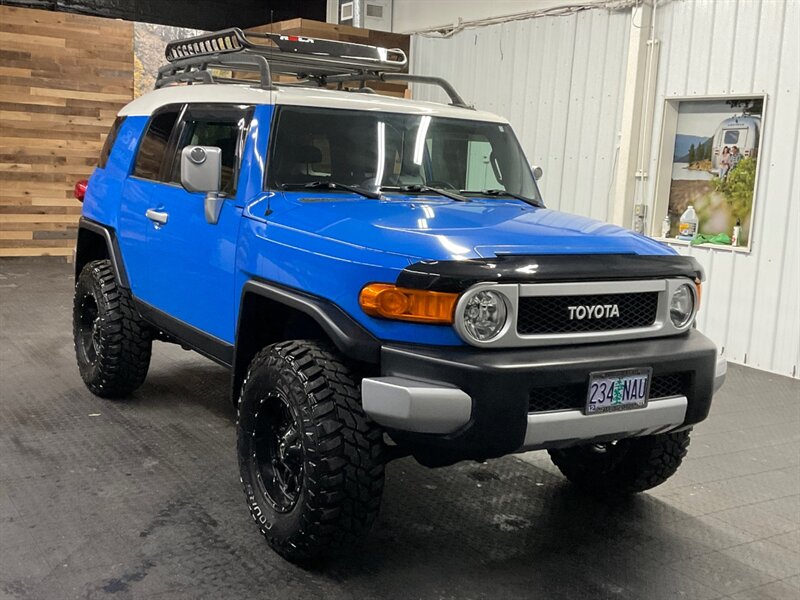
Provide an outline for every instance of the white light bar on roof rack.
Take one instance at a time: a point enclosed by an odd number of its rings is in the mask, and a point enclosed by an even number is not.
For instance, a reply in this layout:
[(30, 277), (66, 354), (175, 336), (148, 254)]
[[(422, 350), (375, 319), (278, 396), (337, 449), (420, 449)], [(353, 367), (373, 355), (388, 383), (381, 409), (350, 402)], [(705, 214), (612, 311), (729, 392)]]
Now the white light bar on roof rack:
[(238, 34), (239, 29), (230, 29), (211, 34), (175, 41), (168, 43), (165, 50), (167, 60), (171, 62), (179, 59), (193, 56), (208, 55), (224, 52), (240, 51), (243, 47)]

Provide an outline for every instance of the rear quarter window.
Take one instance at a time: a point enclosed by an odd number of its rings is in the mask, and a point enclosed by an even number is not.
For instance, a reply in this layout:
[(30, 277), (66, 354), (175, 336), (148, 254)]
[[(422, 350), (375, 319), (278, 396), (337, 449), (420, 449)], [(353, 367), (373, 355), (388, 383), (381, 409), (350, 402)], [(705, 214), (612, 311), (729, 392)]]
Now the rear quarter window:
[(99, 157), (98, 166), (100, 168), (105, 168), (111, 153), (113, 147), (125, 117), (117, 117), (114, 122), (106, 138)]

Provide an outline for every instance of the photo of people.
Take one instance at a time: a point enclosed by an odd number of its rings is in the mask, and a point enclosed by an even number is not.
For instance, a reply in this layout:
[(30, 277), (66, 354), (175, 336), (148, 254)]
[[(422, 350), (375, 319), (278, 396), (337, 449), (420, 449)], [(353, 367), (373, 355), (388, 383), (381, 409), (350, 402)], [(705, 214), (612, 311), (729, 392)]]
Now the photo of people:
[(763, 114), (763, 98), (737, 98), (739, 99), (684, 101), (680, 102), (674, 148), (669, 200), (670, 238), (678, 235), (681, 216), (691, 205), (696, 213), (698, 241), (714, 240), (713, 243), (743, 246), (749, 245), (754, 193)]

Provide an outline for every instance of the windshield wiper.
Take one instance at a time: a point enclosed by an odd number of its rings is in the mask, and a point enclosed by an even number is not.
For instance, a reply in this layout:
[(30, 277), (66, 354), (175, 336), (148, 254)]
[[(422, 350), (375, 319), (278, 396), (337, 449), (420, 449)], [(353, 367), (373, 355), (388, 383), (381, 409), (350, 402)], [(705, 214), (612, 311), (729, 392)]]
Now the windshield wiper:
[(471, 194), (488, 196), (493, 197), (508, 197), (517, 199), (539, 208), (544, 208), (544, 204), (538, 200), (530, 198), (501, 189), (490, 189), (488, 190), (461, 190), (461, 193), (466, 194)]
[(432, 192), (451, 199), (464, 202), (469, 200), (456, 192), (451, 192), (445, 189), (418, 184), (411, 184), (413, 185), (393, 186), (383, 186), (379, 189), (389, 191), (397, 191), (411, 193), (419, 193)]
[(339, 190), (351, 192), (372, 199), (381, 199), (381, 194), (354, 186), (347, 185), (336, 182), (321, 180), (306, 183), (288, 183), (280, 184), (280, 188), (285, 190), (305, 188), (306, 189), (325, 189), (334, 191)]

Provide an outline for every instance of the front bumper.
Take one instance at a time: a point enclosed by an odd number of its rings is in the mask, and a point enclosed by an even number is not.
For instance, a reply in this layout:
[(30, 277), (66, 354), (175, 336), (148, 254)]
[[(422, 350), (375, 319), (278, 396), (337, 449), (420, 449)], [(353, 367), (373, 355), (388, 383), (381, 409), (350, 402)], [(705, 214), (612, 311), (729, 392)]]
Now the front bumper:
[[(702, 421), (708, 414), (713, 393), (724, 381), (726, 366), (713, 343), (694, 329), (684, 335), (659, 339), (565, 347), (516, 350), (487, 350), (399, 345), (385, 345), (381, 352), (381, 377), (363, 379), (362, 394), (364, 409), (375, 421), (385, 426), (398, 444), (408, 447), (423, 464), (449, 464), (460, 460), (493, 458), (522, 450), (560, 446), (669, 431)], [(681, 387), (650, 402), (646, 408), (602, 415), (584, 415), (577, 405), (559, 410), (543, 410), (533, 400), (568, 390), (579, 402), (584, 395), (590, 372), (651, 366), (654, 378), (674, 378)]]

